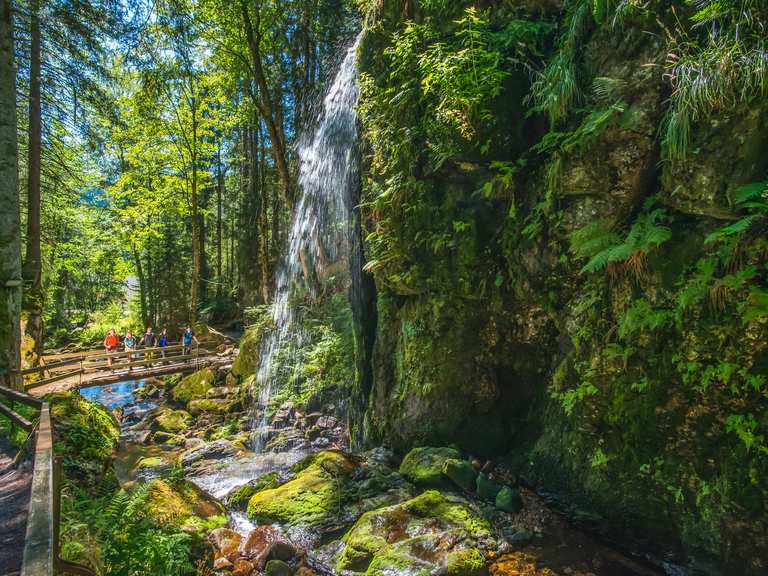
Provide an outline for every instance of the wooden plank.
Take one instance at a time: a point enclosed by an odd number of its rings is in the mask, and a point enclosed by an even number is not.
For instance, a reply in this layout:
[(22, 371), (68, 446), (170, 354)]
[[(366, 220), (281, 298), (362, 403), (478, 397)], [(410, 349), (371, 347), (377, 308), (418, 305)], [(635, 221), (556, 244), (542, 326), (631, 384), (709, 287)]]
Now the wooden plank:
[(25, 386), (25, 390), (30, 390), (36, 388), (58, 381), (75, 376), (81, 373), (79, 369), (73, 371), (65, 373), (59, 374), (55, 376), (42, 380), (34, 382)]
[(43, 402), (42, 400), (15, 390), (0, 385), (0, 394), (14, 401), (38, 408), (42, 406)]
[(60, 367), (75, 364), (80, 362), (81, 358), (77, 357), (78, 358), (73, 358), (59, 361), (52, 363), (30, 368), (19, 370), (16, 374), (25, 375), (32, 374), (49, 370)]
[(26, 431), (31, 432), (34, 426), (32, 422), (29, 421), (25, 418), (1, 402), (0, 403), (0, 412), (9, 418)]
[[(61, 354), (59, 355), (45, 355), (46, 360), (71, 359), (76, 357), (84, 359), (88, 361), (99, 359), (103, 359), (125, 355), (127, 352), (121, 351), (106, 354), (102, 349), (94, 350)], [(199, 343), (198, 347), (207, 349), (212, 348), (216, 348), (219, 344), (214, 341), (204, 341)], [(159, 347), (152, 348), (140, 348), (136, 351), (143, 352), (158, 352), (164, 349)], [(167, 351), (180, 350), (183, 346), (180, 344), (174, 344), (163, 348)]]
[(133, 372), (105, 373), (83, 381), (80, 387), (84, 388), (111, 384), (128, 380), (135, 380), (151, 376), (162, 376), (179, 373), (193, 372), (205, 366), (212, 365), (215, 361), (215, 357), (207, 357), (198, 363), (184, 364), (175, 364), (159, 368), (154, 368), (143, 370), (138, 370)]
[(40, 419), (35, 450), (35, 457), (29, 505), (26, 536), (24, 546), (21, 576), (50, 576), (54, 574), (55, 564), (55, 552), (53, 518), (53, 443), (49, 403), (44, 403), (41, 408)]

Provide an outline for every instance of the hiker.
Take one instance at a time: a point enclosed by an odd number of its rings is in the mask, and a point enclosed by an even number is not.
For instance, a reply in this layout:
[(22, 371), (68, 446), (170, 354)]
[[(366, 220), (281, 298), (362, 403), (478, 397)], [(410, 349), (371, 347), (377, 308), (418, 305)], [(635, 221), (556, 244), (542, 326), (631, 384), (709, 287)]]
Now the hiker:
[(199, 345), (199, 342), (195, 336), (193, 331), (190, 325), (187, 325), (185, 330), (182, 336), (182, 355), (189, 355), (191, 345), (193, 341)]
[(165, 358), (166, 354), (165, 348), (168, 346), (168, 341), (167, 328), (164, 326), (159, 336), (157, 344), (161, 349), (160, 353), (162, 358)]
[[(123, 340), (124, 348), (124, 352), (134, 352), (136, 349), (137, 342), (130, 329), (126, 334)], [(128, 362), (135, 358), (135, 354), (132, 353), (128, 355)], [(129, 371), (132, 371), (132, 366), (129, 366)]]
[[(157, 338), (153, 331), (152, 327), (147, 327), (145, 332), (140, 339), (138, 344), (146, 348), (153, 348), (156, 346)], [(150, 360), (154, 357), (152, 352), (148, 352), (144, 354), (146, 360)]]
[[(110, 329), (104, 339), (103, 344), (105, 349), (105, 353), (110, 354), (116, 352), (119, 344), (119, 340), (114, 329)], [(113, 358), (110, 356), (107, 358), (108, 366), (112, 366)]]

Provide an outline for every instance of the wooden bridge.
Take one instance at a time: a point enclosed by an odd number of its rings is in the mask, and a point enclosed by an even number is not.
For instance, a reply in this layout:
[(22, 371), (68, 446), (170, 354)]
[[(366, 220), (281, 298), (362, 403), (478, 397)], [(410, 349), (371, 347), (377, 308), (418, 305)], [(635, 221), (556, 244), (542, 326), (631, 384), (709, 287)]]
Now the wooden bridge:
[[(210, 350), (216, 342), (203, 342), (191, 349), (179, 345), (162, 348), (147, 348), (128, 352), (104, 353), (98, 350), (44, 356), (41, 367), (0, 373), (0, 383), (24, 381), (25, 393), (0, 384), (0, 411), (11, 423), (29, 433), (26, 452), (34, 454), (32, 474), (26, 473), (18, 467), (16, 462), (0, 454), (0, 548), (0, 575), (51, 576), (55, 574), (96, 575), (88, 568), (59, 558), (59, 543), (61, 471), (60, 460), (54, 455), (53, 426), (49, 403), (38, 397), (53, 391), (106, 384), (169, 374), (195, 371), (203, 367), (228, 363), (231, 355)], [(16, 411), (17, 403), (39, 409), (39, 416), (34, 423)]]
[(98, 350), (46, 355), (41, 358), (41, 366), (12, 372), (12, 377), (21, 377), (24, 381), (24, 389), (32, 395), (39, 397), (51, 392), (90, 386), (110, 384), (123, 381), (141, 379), (179, 373), (193, 372), (208, 366), (227, 363), (228, 353), (218, 353), (212, 349), (218, 343), (202, 341), (198, 346), (184, 348), (181, 344), (162, 348), (144, 348), (133, 351), (108, 353)]

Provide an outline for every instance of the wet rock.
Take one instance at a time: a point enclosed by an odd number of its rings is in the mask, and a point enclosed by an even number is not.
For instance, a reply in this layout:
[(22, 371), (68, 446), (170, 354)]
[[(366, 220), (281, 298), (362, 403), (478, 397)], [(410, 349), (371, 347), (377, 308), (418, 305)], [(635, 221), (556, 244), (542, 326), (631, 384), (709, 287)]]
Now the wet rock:
[(331, 440), (325, 437), (321, 437), (312, 441), (311, 444), (312, 448), (317, 449), (323, 449), (328, 448), (331, 444)]
[(148, 444), (151, 434), (151, 430), (144, 430), (135, 435), (132, 439), (138, 444)]
[(276, 560), (287, 561), (293, 559), (297, 554), (297, 549), (291, 544), (285, 541), (276, 541), (269, 548), (267, 555), (267, 560)]
[(336, 418), (332, 416), (322, 416), (317, 420), (316, 425), (322, 428), (335, 428), (338, 422)]
[(384, 447), (377, 447), (362, 454), (362, 457), (368, 462), (389, 467), (394, 467), (396, 463), (396, 458), (393, 451)]
[(240, 543), (242, 540), (242, 536), (233, 530), (226, 528), (218, 528), (213, 530), (208, 534), (207, 538), (214, 546), (218, 550), (222, 551), (234, 544), (239, 547)]
[(516, 490), (505, 485), (497, 494), (495, 500), (496, 508), (511, 513), (516, 513), (523, 509), (523, 501), (519, 491)]
[(313, 441), (320, 437), (323, 431), (321, 427), (317, 425), (314, 425), (306, 431), (305, 436), (308, 440)]
[(485, 473), (481, 472), (477, 477), (476, 484), (476, 488), (478, 497), (488, 501), (495, 502), (497, 496), (502, 489), (502, 486), (494, 481)]
[(187, 474), (192, 475), (198, 475), (203, 473), (210, 472), (218, 466), (224, 461), (231, 458), (237, 453), (237, 449), (226, 439), (223, 439), (203, 444), (190, 450), (185, 451), (181, 457), (182, 465), (186, 470)]
[(272, 488), (276, 488), (280, 482), (280, 478), (277, 470), (250, 481), (246, 484), (237, 487), (232, 490), (224, 497), (224, 501), (228, 508), (239, 510), (245, 510), (251, 497), (259, 491)]
[(456, 485), (462, 489), (469, 492), (474, 491), (476, 485), (477, 473), (471, 463), (465, 460), (448, 459), (443, 463), (442, 473), (452, 481)]
[(462, 457), (458, 450), (448, 447), (437, 448), (429, 447), (419, 447), (412, 450), (406, 455), (400, 466), (400, 474), (415, 484), (425, 486), (439, 486), (444, 483), (443, 468), (445, 461), (451, 459), (458, 460)]
[(240, 544), (239, 552), (242, 557), (254, 561), (254, 565), (259, 566), (263, 566), (271, 547), (274, 543), (282, 540), (282, 535), (278, 529), (269, 525), (262, 525), (252, 530), (244, 540)]
[(271, 560), (266, 564), (265, 571), (265, 576), (292, 576), (293, 572), (289, 565), (284, 562), (280, 560)]

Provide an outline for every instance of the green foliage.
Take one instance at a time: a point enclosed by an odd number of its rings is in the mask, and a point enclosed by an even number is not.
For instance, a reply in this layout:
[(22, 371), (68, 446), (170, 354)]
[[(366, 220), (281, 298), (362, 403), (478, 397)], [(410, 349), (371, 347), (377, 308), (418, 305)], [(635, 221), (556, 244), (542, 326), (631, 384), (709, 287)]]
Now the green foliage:
[(582, 0), (571, 0), (568, 2), (564, 28), (559, 38), (557, 51), (544, 70), (534, 83), (531, 90), (531, 99), (534, 105), (533, 110), (547, 113), (552, 128), (567, 115), (574, 105), (578, 104), (582, 96), (582, 71), (579, 62), (583, 41), (592, 28), (592, 22), (589, 3)]
[(150, 493), (151, 483), (143, 483), (130, 490), (117, 490), (114, 494), (96, 498), (72, 485), (68, 486), (63, 498), (62, 557), (91, 566), (99, 575), (130, 576), (141, 574), (151, 574), (159, 576), (186, 575), (196, 574), (191, 560), (195, 544), (192, 535), (175, 528), (160, 525), (150, 512)]
[(634, 222), (626, 236), (622, 239), (609, 229), (605, 222), (597, 221), (572, 234), (571, 239), (571, 249), (577, 257), (590, 259), (582, 269), (582, 273), (594, 273), (611, 266), (631, 272), (638, 281), (647, 275), (646, 256), (659, 246), (671, 238), (671, 230), (665, 223), (668, 219), (666, 211), (660, 207), (640, 214)]
[(724, 240), (733, 237), (741, 237), (765, 222), (768, 215), (768, 181), (749, 183), (739, 188), (734, 199), (736, 207), (747, 214), (736, 221), (715, 231), (706, 238), (705, 243), (710, 243)]
[(631, 304), (624, 313), (618, 323), (618, 333), (621, 339), (625, 339), (640, 332), (647, 333), (653, 333), (667, 325), (674, 318), (674, 314), (671, 310), (654, 308), (650, 304), (646, 299), (638, 299)]
[(688, 151), (692, 123), (732, 109), (739, 105), (765, 96), (768, 89), (768, 45), (764, 29), (768, 20), (768, 9), (763, 2), (742, 2), (738, 0), (687, 0), (695, 9), (688, 22), (680, 22), (674, 31), (667, 61), (667, 75), (673, 89), (663, 131), (664, 153), (671, 159), (684, 159)]

